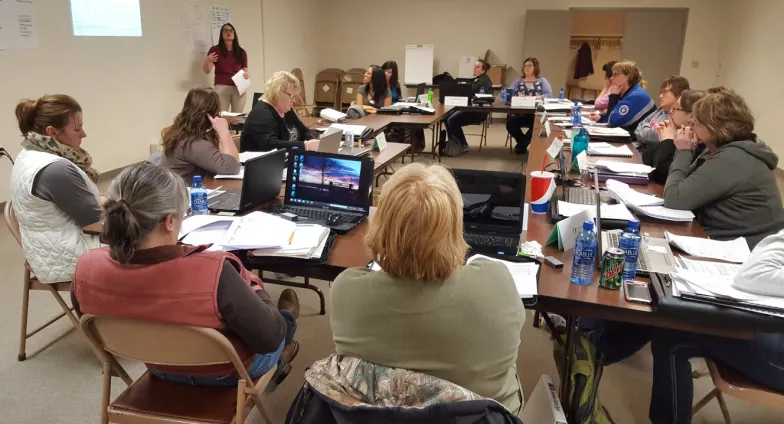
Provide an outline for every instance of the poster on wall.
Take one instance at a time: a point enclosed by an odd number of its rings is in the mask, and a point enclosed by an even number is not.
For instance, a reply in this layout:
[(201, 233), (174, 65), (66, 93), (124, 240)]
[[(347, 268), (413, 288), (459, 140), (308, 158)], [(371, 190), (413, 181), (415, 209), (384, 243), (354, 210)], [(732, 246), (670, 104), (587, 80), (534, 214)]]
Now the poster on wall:
[(206, 53), (212, 44), (210, 40), (207, 18), (207, 12), (205, 6), (197, 4), (189, 4), (185, 3), (183, 7), (181, 18), (182, 35), (185, 51), (189, 53), (198, 53), (202, 54)]
[(38, 48), (38, 37), (34, 12), (34, 0), (0, 0), (0, 50), (21, 50)]
[(229, 9), (225, 7), (217, 6), (212, 6), (211, 16), (212, 38), (212, 44), (217, 45), (221, 39), (220, 28), (226, 23), (231, 23), (231, 13)]

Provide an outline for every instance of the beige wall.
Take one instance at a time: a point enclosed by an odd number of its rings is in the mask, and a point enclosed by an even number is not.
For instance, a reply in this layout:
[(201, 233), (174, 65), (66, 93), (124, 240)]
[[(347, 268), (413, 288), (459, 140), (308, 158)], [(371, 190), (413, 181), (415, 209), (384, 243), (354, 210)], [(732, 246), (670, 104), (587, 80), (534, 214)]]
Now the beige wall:
[[(515, 68), (507, 72), (507, 84), (518, 76), (523, 56), (522, 49), (526, 9), (610, 8), (681, 7), (690, 8), (681, 73), (698, 86), (714, 85), (717, 80), (719, 57), (719, 41), (724, 13), (722, 5), (728, 0), (565, 0), (557, 2), (541, 0), (400, 0), (382, 10), (368, 6), (373, 2), (357, 0), (323, 0), (323, 22), (344, 22), (347, 11), (351, 11), (351, 21), (358, 28), (375, 28), (352, 37), (344, 31), (324, 31), (320, 45), (337, 46), (346, 43), (347, 49), (332, 48), (324, 50), (319, 61), (321, 68), (333, 67), (346, 68), (377, 63), (392, 59), (403, 69), (405, 56), (404, 48), (405, 44), (433, 44), (435, 48), (435, 73), (446, 71), (456, 75), (460, 56), (483, 55), (488, 48), (492, 51), (490, 62), (496, 64), (506, 64)], [(394, 32), (394, 36), (382, 36), (378, 28), (385, 25)], [(547, 76), (547, 63), (542, 63), (542, 75)], [(692, 61), (700, 62), (696, 69), (691, 66)], [(565, 30), (569, 30), (570, 22), (564, 22)]]
[[(780, 46), (780, 41), (784, 36), (784, 28), (779, 20), (784, 14), (784, 2), (776, 0), (746, 0), (731, 3), (728, 13), (729, 18), (723, 38), (719, 83), (734, 89), (746, 99), (755, 114), (757, 134), (774, 149), (780, 158), (784, 157), (784, 138), (782, 138), (777, 116), (783, 110), (781, 105), (784, 98), (784, 87), (781, 83), (781, 72), (784, 67), (784, 55)], [(778, 167), (784, 169), (784, 165), (780, 159)]]
[[(604, 73), (600, 68), (607, 62), (620, 60), (622, 56), (622, 43), (613, 38), (609, 38), (599, 42), (599, 48), (595, 46), (596, 41), (588, 40), (591, 50), (594, 67), (594, 73), (578, 80), (573, 79), (578, 51), (582, 44), (570, 46), (569, 54), (569, 67), (567, 73), (567, 84), (600, 90), (604, 87)], [(571, 13), (571, 36), (584, 36), (588, 35), (609, 37), (623, 37), (625, 30), (626, 11), (588, 11), (580, 10)], [(581, 98), (592, 98), (599, 93), (587, 92)], [(581, 94), (576, 89), (573, 94)]]
[[(207, 76), (200, 70), (202, 55), (185, 52), (181, 39), (181, 8), (184, 3), (208, 5), (219, 4), (229, 8), (243, 47), (247, 50), (253, 91), (263, 91), (265, 77), (277, 70), (290, 70), (295, 67), (302, 68), (311, 91), (317, 67), (316, 50), (306, 46), (314, 37), (318, 13), (317, 0), (264, 0), (263, 33), (262, 37), (262, 0), (222, 0), (216, 3), (205, 0), (141, 0), (143, 37), (72, 37), (69, 0), (36, 0), (35, 5), (40, 48), (26, 51), (0, 51), (0, 144), (16, 157), (21, 141), (13, 109), (17, 101), (25, 97), (36, 98), (45, 93), (66, 93), (75, 97), (84, 109), (85, 129), (88, 135), (82, 146), (93, 155), (95, 168), (103, 172), (146, 159), (150, 144), (158, 142), (161, 127), (169, 124), (181, 106), (188, 88), (212, 84), (212, 75)], [(0, 202), (8, 200), (11, 163), (0, 157)], [(252, 106), (249, 96), (246, 108)]]

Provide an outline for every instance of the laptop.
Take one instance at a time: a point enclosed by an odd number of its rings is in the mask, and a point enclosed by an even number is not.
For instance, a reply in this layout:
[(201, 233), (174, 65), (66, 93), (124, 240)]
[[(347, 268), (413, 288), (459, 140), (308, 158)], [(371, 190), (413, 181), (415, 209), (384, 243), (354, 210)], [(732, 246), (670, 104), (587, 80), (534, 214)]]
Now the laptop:
[[(558, 206), (559, 200), (574, 204), (587, 205), (595, 205), (597, 201), (597, 197), (594, 189), (583, 187), (569, 187), (568, 182), (567, 171), (563, 151), (559, 155), (559, 175), (561, 182), (561, 191), (554, 193), (549, 208), (551, 222), (556, 223), (568, 217), (559, 213)], [(628, 225), (628, 221), (618, 220), (611, 220), (605, 219), (603, 223), (606, 228), (624, 228)], [(598, 201), (605, 204), (612, 204), (617, 203), (606, 191), (600, 191)]]
[(442, 82), (439, 86), (439, 100), (441, 104), (445, 104), (445, 96), (462, 97), (466, 97), (470, 100), (474, 97), (473, 88), (472, 84), (457, 83), (449, 82)]
[(330, 153), (306, 151), (291, 152), (288, 162), (284, 204), (275, 208), (274, 212), (282, 213), (286, 212), (296, 214), (299, 222), (314, 223), (326, 226), (340, 234), (346, 234), (368, 216), (371, 205), (374, 161), (370, 156), (358, 157)]
[(426, 84), (422, 83), (417, 85), (416, 90), (416, 95), (413, 97), (409, 97), (405, 99), (408, 102), (418, 102), (419, 97), (424, 94), (425, 94)]
[(319, 152), (330, 153), (338, 153), (341, 147), (342, 140), (343, 136), (343, 131), (332, 127), (330, 127), (320, 138), (318, 150)]
[[(647, 276), (653, 273), (659, 273), (668, 274), (675, 271), (675, 260), (668, 242), (663, 238), (657, 238), (645, 236), (641, 234), (641, 242), (638, 256), (637, 275)], [(608, 248), (620, 247), (620, 236), (624, 230), (613, 230), (603, 231), (600, 209), (597, 205), (597, 222), (598, 248), (599, 255), (596, 255), (598, 260), (598, 267), (601, 267), (601, 259)], [(593, 172), (598, 188), (598, 173), (595, 169)]]
[(517, 255), (524, 218), (525, 175), (521, 173), (513, 173), (459, 169), (451, 169), (460, 189), (463, 199), (464, 238), (474, 252), (495, 255)]
[(245, 164), (241, 190), (229, 190), (208, 200), (208, 209), (214, 212), (228, 212), (243, 213), (277, 197), (280, 192), (281, 176), (284, 170), (286, 153), (284, 148), (271, 153), (248, 160)]

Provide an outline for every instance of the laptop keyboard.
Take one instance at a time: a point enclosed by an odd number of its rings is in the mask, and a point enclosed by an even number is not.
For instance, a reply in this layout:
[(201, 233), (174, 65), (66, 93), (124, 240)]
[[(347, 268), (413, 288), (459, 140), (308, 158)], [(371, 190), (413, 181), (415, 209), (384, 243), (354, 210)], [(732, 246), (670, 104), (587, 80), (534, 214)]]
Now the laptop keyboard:
[[(620, 246), (620, 240), (621, 232), (606, 232), (608, 243), (608, 248), (612, 247), (616, 248)], [(641, 245), (638, 256), (638, 272), (643, 271), (647, 273), (649, 269), (645, 255), (642, 254), (642, 245)]]
[[(573, 204), (592, 205), (596, 204), (595, 190), (584, 188), (568, 188), (566, 191), (566, 197), (565, 201)], [(611, 203), (612, 199), (606, 192), (600, 192), (600, 198), (603, 203)]]
[(241, 195), (238, 193), (231, 193), (227, 192), (217, 197), (217, 201), (213, 203), (208, 203), (208, 208), (215, 210), (239, 211), (240, 207), (241, 199)]
[(363, 217), (359, 215), (337, 213), (333, 211), (329, 211), (320, 209), (305, 208), (297, 207), (285, 206), (278, 209), (282, 212), (289, 212), (305, 218), (317, 220), (326, 220), (331, 216), (338, 216), (338, 222), (345, 223), (358, 223)]
[(501, 248), (517, 249), (519, 242), (519, 238), (511, 237), (472, 233), (464, 233), (464, 238), (467, 243), (472, 246), (500, 247)]

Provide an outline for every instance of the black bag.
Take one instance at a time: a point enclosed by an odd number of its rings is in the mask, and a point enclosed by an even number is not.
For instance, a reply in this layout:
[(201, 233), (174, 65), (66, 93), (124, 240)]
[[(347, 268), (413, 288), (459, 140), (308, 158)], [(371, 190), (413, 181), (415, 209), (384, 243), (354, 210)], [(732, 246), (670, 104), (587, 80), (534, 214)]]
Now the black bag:
[(443, 129), (440, 134), (439, 141), (439, 155), (447, 157), (456, 157), (462, 154), (463, 148), (457, 140), (453, 139), (447, 139), (447, 132)]
[(438, 85), (442, 82), (454, 82), (455, 78), (451, 76), (452, 75), (448, 72), (444, 72), (444, 73), (434, 76), (432, 81), (434, 85)]

